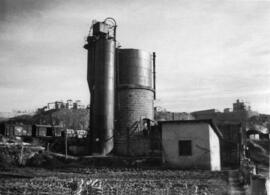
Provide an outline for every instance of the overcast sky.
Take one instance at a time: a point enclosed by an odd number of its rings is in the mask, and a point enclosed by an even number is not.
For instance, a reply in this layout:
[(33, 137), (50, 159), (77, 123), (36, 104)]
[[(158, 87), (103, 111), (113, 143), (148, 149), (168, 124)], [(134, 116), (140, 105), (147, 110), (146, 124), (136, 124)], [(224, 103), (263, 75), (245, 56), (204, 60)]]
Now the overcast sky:
[(81, 99), (85, 105), (89, 103), (89, 93), (86, 79), (87, 59), (87, 52), (83, 47), (92, 19), (102, 20), (109, 16), (115, 18), (118, 24), (117, 39), (121, 44), (123, 48), (137, 48), (157, 53), (157, 105), (172, 111), (187, 112), (196, 110), (214, 108), (222, 110), (226, 107), (231, 107), (233, 102), (238, 98), (250, 102), (253, 109), (263, 113), (270, 113), (270, 1), (255, 1), (235, 0), (231, 1), (219, 0), (210, 1), (198, 0), (179, 0), (175, 1), (147, 0), (138, 1), (134, 0), (82, 0), (78, 1), (62, 0), (0, 0), (0, 107), (0, 111), (10, 111), (14, 109), (33, 109), (44, 106), (50, 101), (73, 99)]

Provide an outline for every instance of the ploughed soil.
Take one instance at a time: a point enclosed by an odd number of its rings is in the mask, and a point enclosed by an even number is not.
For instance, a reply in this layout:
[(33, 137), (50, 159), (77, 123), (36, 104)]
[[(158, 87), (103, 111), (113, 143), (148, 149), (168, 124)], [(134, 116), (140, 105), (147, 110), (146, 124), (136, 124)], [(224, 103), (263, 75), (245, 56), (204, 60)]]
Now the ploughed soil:
[(190, 171), (162, 169), (124, 168), (66, 168), (48, 169), (28, 167), (21, 168), (15, 167), (8, 168), (2, 168), (0, 172), (0, 194), (64, 194), (148, 194), (213, 194), (215, 195), (227, 193), (227, 173), (223, 172), (199, 171)]
[(112, 156), (104, 157), (96, 156), (82, 157), (82, 158), (49, 152), (40, 147), (15, 140), (3, 140), (0, 144), (0, 195), (9, 194), (9, 195), (22, 194), (50, 194), (111, 194), (117, 195), (136, 194), (211, 194), (226, 194), (227, 190), (227, 172), (216, 172), (196, 170), (177, 170), (167, 169), (161, 166), (160, 158), (149, 157), (133, 158), (124, 158)]
[(12, 195), (19, 194), (62, 194), (124, 194), (214, 194), (224, 194), (227, 190), (227, 174), (224, 172), (217, 172), (194, 170), (173, 170), (162, 168), (160, 158), (149, 157), (133, 158), (124, 158), (112, 156), (104, 157), (96, 156), (82, 157), (66, 156), (62, 154), (54, 153), (47, 151), (42, 147), (19, 140), (2, 137), (0, 141), (0, 195), (8, 194)]

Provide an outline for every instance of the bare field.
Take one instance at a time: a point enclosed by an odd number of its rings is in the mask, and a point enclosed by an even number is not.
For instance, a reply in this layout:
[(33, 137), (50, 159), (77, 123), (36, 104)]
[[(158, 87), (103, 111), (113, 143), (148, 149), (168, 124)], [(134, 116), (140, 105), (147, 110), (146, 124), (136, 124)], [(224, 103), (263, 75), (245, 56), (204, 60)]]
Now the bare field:
[(119, 169), (101, 168), (97, 169), (93, 168), (75, 168), (51, 170), (36, 168), (18, 168), (7, 171), (7, 170), (0, 172), (0, 194), (73, 194), (124, 194), (177, 194), (212, 194), (216, 195), (221, 194), (226, 194), (227, 190), (227, 175), (223, 172), (197, 171), (164, 170), (152, 169)]

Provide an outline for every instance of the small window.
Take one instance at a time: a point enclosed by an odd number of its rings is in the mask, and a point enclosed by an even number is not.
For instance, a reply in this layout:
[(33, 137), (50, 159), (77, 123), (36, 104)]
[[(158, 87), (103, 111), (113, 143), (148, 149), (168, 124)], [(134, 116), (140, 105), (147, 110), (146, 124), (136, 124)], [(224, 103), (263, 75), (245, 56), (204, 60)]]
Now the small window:
[(179, 156), (188, 156), (192, 155), (192, 147), (191, 140), (180, 140), (178, 144), (179, 150)]

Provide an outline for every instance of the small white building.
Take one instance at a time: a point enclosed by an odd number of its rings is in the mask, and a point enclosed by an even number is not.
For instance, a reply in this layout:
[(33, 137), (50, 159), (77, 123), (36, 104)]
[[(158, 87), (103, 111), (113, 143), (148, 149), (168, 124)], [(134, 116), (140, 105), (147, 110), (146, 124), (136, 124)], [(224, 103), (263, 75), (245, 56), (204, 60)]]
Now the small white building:
[(215, 171), (221, 170), (220, 153), (220, 139), (222, 135), (218, 128), (213, 124), (211, 120), (184, 120), (182, 121), (164, 121), (160, 122), (162, 138), (162, 144), (163, 162), (167, 164), (168, 166), (186, 169), (194, 168), (199, 169), (206, 169), (210, 170)]

